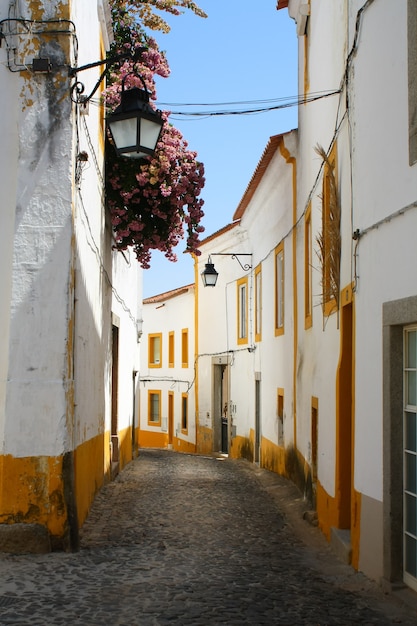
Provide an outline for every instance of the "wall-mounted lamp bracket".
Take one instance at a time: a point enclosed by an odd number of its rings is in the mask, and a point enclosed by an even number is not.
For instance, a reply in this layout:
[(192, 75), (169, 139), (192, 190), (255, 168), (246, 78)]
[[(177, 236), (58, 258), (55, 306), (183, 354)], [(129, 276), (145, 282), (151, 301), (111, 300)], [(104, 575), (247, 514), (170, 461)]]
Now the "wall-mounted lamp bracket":
[(249, 257), (252, 262), (252, 253), (214, 253), (208, 257), (208, 262), (205, 266), (205, 268), (201, 274), (202, 279), (205, 287), (209, 286), (213, 287), (216, 285), (218, 274), (212, 262), (211, 256), (229, 256), (233, 259), (237, 260), (241, 268), (245, 271), (248, 271), (253, 268), (251, 263), (242, 263), (239, 257)]
[(209, 256), (229, 256), (233, 259), (237, 260), (239, 264), (244, 271), (248, 271), (253, 268), (251, 263), (242, 263), (239, 257), (250, 257), (252, 260), (252, 254), (250, 253), (213, 253), (213, 254)]
[[(137, 63), (141, 58), (142, 54), (148, 49), (144, 47), (134, 49), (134, 52), (129, 52), (111, 56), (107, 58), (78, 67), (68, 67), (68, 76), (71, 78), (76, 78), (78, 73), (86, 70), (105, 65), (105, 68), (88, 96), (83, 95), (85, 87), (83, 83), (77, 80), (71, 87), (71, 99), (77, 103), (86, 103), (93, 97), (103, 80), (110, 66), (115, 65), (126, 60), (130, 60)], [(72, 94), (75, 94), (75, 100), (74, 98)]]

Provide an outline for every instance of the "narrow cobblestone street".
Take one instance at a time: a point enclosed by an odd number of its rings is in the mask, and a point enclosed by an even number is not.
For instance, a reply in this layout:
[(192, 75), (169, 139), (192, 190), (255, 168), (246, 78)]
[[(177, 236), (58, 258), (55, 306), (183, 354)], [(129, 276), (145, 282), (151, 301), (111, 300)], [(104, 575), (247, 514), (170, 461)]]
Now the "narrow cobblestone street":
[(417, 621), (416, 603), (412, 592), (403, 591), (401, 596), (384, 594), (376, 585), (337, 560), (319, 531), (302, 520), (303, 501), (293, 485), (280, 477), (243, 462), (150, 450), (144, 452), (98, 495), (90, 515), (82, 530), (80, 551), (74, 554), (56, 553), (44, 555), (1, 555), (0, 560), (0, 624), (25, 626), (82, 625), (117, 626), (249, 624), (325, 626), (359, 624), (384, 626), (390, 624), (416, 625)]

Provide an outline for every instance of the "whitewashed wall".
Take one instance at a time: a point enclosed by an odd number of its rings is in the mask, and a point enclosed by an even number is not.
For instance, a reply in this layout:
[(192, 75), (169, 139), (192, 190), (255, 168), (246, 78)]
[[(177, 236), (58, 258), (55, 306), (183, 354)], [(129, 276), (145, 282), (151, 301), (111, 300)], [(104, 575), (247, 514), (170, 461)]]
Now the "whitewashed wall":
[[(143, 306), (143, 333), (141, 341), (140, 366), (140, 429), (151, 434), (168, 433), (168, 392), (174, 392), (174, 425), (173, 436), (192, 445), (196, 443), (195, 379), (195, 316), (194, 285), (189, 285), (174, 291), (151, 298), (145, 300)], [(162, 366), (158, 368), (150, 368), (148, 358), (148, 334), (162, 333)], [(161, 390), (161, 427), (148, 425), (148, 390)], [(181, 400), (183, 392), (188, 394), (188, 428), (187, 433), (181, 432)], [(182, 329), (188, 329), (188, 367), (182, 367)], [(171, 331), (174, 331), (174, 367), (168, 367), (168, 338)]]
[[(407, 25), (407, 2), (392, 3), (383, 0), (371, 5), (363, 15), (362, 35), (354, 65), (354, 84), (352, 90), (354, 121), (353, 217), (354, 228), (364, 232), (359, 241), (357, 249), (356, 336), (356, 462), (355, 483), (360, 491), (381, 501), (383, 469), (382, 442), (383, 433), (382, 410), (383, 387), (382, 374), (382, 304), (389, 301), (417, 295), (417, 283), (415, 272), (417, 265), (417, 248), (415, 244), (415, 235), (417, 227), (417, 208), (412, 209), (400, 216), (389, 218), (395, 213), (417, 200), (417, 166), (408, 164), (408, 124)], [(364, 3), (357, 2), (352, 5), (351, 23), (354, 17), (354, 10)]]

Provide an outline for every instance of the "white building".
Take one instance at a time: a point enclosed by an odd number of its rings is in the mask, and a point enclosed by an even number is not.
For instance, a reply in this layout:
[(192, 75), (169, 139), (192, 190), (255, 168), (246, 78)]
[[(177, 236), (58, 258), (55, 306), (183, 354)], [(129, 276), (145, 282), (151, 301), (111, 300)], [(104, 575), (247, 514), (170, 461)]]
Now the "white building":
[(174, 449), (182, 452), (196, 452), (196, 418), (195, 391), (196, 387), (195, 324), (194, 285), (189, 285), (143, 300), (143, 331), (141, 353), (140, 380), (140, 408), (139, 445), (143, 448), (150, 447)]
[[(218, 273), (216, 287), (203, 287), (200, 277), (196, 285), (198, 316), (198, 446), (201, 451), (224, 451), (235, 457), (246, 457), (276, 471), (284, 468), (284, 457), (295, 445), (295, 433), (292, 417), (293, 393), (292, 381), (294, 340), (292, 319), (293, 283), (284, 279), (285, 267), (293, 262), (293, 245), (292, 224), (295, 208), (294, 182), (297, 147), (297, 131), (271, 137), (230, 225), (203, 241), (198, 262), (198, 275), (204, 272), (206, 263), (212, 263)], [(287, 447), (284, 452), (284, 435)]]
[[(316, 501), (319, 523), (328, 538), (342, 538), (354, 566), (373, 578), (397, 583), (401, 581), (417, 589), (416, 454), (416, 363), (417, 283), (413, 269), (417, 264), (417, 250), (414, 242), (417, 225), (417, 175), (416, 118), (417, 52), (416, 48), (417, 6), (413, 0), (392, 3), (388, 0), (278, 1), (278, 8), (286, 8), (294, 20), (299, 41), (299, 92), (305, 103), (299, 106), (298, 220), (304, 220), (304, 253), (312, 258), (312, 269), (298, 279), (297, 407), (300, 448), (304, 454), (309, 438), (312, 455), (305, 460), (317, 465)], [(319, 159), (315, 146), (323, 147), (326, 161)], [(324, 246), (325, 256), (320, 259), (320, 245)]]
[(141, 293), (141, 275), (136, 260), (112, 251), (112, 235), (104, 204), (104, 108), (90, 102), (86, 108), (74, 103), (74, 80), (85, 82), (85, 95), (93, 89), (102, 68), (89, 69), (69, 79), (69, 70), (104, 58), (109, 45), (108, 10), (106, 0), (92, 2), (43, 0), (35, 4), (26, 0), (0, 0), (0, 72), (2, 91), (0, 130), (2, 145), (0, 150), (2, 263), (0, 317), (1, 332), (0, 371), (0, 532), (6, 531), (11, 544), (6, 544), (2, 533), (0, 543), (6, 549), (19, 540), (19, 533), (44, 531), (45, 544), (57, 548), (75, 548), (79, 526), (83, 523), (95, 494), (114, 469), (131, 459), (138, 431), (134, 418), (136, 373), (139, 369), (137, 336)]
[[(198, 428), (197, 449), (204, 452), (224, 448), (233, 456), (243, 456), (292, 478), (314, 501), (321, 530), (354, 567), (385, 584), (403, 582), (417, 590), (417, 284), (414, 269), (417, 265), (417, 249), (414, 242), (417, 225), (417, 151), (416, 138), (417, 100), (417, 4), (411, 0), (393, 3), (388, 0), (278, 1), (296, 22), (295, 34), (299, 39), (299, 139), (285, 134), (273, 160), (268, 160), (272, 139), (235, 214), (235, 222), (203, 241), (197, 272), (212, 262), (219, 274), (216, 288), (196, 286), (198, 314)], [(235, 261), (250, 252), (250, 269), (246, 271)], [(227, 445), (221, 444), (222, 417), (227, 424)]]

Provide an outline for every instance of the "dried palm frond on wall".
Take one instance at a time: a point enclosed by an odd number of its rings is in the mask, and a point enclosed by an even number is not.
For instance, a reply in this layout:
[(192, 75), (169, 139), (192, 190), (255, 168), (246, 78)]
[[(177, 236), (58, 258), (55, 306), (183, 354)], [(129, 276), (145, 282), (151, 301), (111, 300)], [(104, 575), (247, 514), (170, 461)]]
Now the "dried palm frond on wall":
[(341, 209), (336, 177), (335, 172), (335, 162), (329, 159), (328, 155), (322, 146), (318, 145), (314, 148), (317, 153), (324, 161), (324, 179), (322, 200), (323, 222), (323, 226), (321, 232), (317, 235), (316, 240), (318, 247), (317, 253), (322, 271), (322, 305), (331, 302), (335, 303), (333, 309), (339, 310), (340, 300), (340, 271), (341, 249), (341, 234), (340, 230), (341, 220)]

